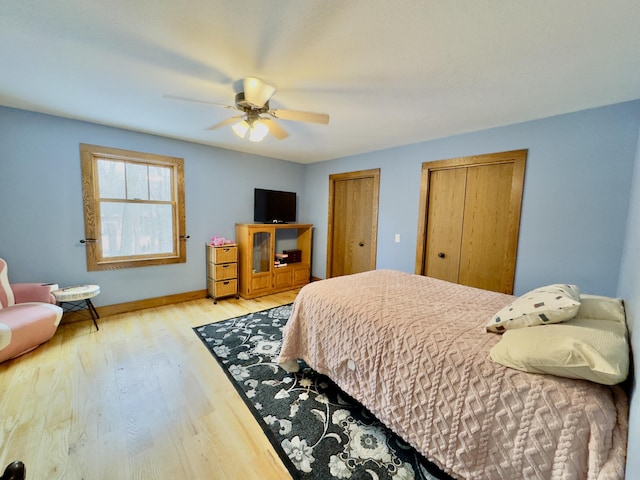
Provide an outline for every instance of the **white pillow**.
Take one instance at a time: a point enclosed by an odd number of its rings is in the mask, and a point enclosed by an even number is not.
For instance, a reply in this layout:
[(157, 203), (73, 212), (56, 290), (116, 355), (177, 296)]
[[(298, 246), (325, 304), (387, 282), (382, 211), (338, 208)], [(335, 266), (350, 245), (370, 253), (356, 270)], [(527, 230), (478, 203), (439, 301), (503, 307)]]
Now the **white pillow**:
[(518, 329), (505, 332), (498, 343), (490, 350), (490, 358), (495, 362), (508, 367), (531, 373), (549, 374), (576, 379), (584, 379), (611, 386), (626, 380), (629, 370), (629, 349), (625, 321), (601, 321), (604, 319), (574, 319), (563, 323), (537, 326), (525, 329)]
[(533, 290), (523, 295), (495, 314), (486, 326), (486, 330), (490, 332), (501, 333), (507, 330), (531, 326), (563, 322), (575, 316), (580, 305), (580, 291), (575, 285), (555, 284)]
[(580, 300), (581, 304), (575, 316), (576, 319), (591, 319), (615, 321), (625, 323), (625, 312), (622, 299), (596, 295), (580, 294)]

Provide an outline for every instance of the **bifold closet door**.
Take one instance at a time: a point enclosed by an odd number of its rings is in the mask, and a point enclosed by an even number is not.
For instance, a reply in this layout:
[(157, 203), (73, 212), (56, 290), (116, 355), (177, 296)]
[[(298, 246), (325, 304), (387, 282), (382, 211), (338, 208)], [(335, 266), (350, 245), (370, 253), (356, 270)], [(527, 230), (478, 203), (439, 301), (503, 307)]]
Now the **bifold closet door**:
[(516, 251), (516, 244), (510, 234), (512, 184), (514, 163), (467, 167), (466, 195), (461, 243), (460, 264), (458, 283), (492, 291), (512, 293)]
[(466, 168), (457, 168), (432, 171), (430, 178), (426, 250), (425, 261), (425, 275), (442, 280), (458, 283), (460, 258), (460, 251), (462, 235), (466, 182)]
[(422, 163), (421, 200), (416, 259), (416, 273), (464, 285), (505, 293), (512, 293), (513, 289), (526, 156), (526, 150), (514, 151)]

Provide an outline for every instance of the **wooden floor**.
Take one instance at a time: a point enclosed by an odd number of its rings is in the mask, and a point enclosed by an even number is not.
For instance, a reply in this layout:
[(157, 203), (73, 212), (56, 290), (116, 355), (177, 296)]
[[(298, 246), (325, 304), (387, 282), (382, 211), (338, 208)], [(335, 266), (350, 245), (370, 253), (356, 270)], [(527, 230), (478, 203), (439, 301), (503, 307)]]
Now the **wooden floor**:
[(0, 473), (10, 461), (24, 460), (29, 480), (91, 480), (168, 479), (211, 480), (292, 479), (258, 425), (215, 360), (193, 331), (193, 327), (292, 302), (297, 292), (293, 291), (252, 300), (222, 299), (215, 306), (210, 298), (102, 318), (97, 332), (90, 320), (61, 325), (53, 339), (32, 352), (0, 365)]

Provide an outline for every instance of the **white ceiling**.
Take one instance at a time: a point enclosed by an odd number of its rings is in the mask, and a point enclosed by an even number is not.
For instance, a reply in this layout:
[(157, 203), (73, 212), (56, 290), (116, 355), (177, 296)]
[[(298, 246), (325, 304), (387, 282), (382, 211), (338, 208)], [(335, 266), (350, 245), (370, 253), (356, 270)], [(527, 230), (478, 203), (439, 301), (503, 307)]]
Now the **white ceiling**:
[[(0, 9), (0, 105), (41, 112), (298, 162), (310, 163), (560, 114), (640, 98), (640, 0), (108, 0), (1, 0)], [(238, 112), (206, 104), (168, 99), (167, 94), (231, 105), (244, 77), (253, 75), (276, 87), (270, 107), (330, 114), (329, 126), (279, 120), (291, 137), (280, 141), (270, 137), (258, 144), (237, 138), (228, 126), (212, 132), (205, 129)]]

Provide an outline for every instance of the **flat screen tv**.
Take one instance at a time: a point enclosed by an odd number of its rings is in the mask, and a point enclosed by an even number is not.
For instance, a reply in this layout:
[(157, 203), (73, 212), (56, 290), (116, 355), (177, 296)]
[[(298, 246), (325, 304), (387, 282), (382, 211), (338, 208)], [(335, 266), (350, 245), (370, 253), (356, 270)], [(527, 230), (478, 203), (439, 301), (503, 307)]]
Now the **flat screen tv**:
[(296, 192), (289, 192), (255, 188), (254, 193), (254, 221), (260, 223), (292, 223), (296, 222)]

